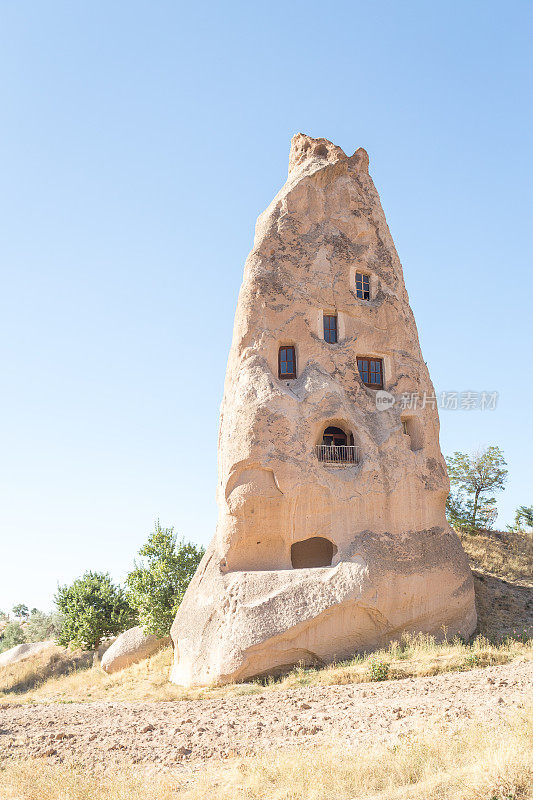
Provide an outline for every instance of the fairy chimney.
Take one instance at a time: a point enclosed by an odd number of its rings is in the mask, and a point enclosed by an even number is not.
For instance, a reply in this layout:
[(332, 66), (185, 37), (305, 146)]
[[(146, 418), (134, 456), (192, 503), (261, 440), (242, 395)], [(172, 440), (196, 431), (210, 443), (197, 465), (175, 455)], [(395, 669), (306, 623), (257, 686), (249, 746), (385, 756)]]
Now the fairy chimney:
[[(280, 672), (297, 663), (323, 664), (388, 644), (404, 631), (469, 636), (476, 626), (473, 580), (458, 538), (445, 519), (445, 501), (450, 487), (439, 443), (439, 422), (431, 380), (421, 350), (400, 263), (368, 166), (368, 153), (360, 148), (350, 157), (329, 141), (299, 134), (292, 139), (287, 182), (257, 221), (254, 246), (246, 262), (237, 307), (220, 419), (217, 496), (219, 516), (216, 533), (185, 595), (171, 630), (176, 655), (171, 680), (185, 686), (226, 683)], [(406, 404), (401, 398), (421, 398), (421, 402)]]

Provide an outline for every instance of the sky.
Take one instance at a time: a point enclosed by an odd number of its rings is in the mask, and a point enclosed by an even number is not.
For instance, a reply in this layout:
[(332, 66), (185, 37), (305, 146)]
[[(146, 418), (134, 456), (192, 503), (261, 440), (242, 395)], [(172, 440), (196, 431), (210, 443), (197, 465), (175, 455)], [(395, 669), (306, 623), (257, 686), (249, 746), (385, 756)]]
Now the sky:
[(0, 610), (19, 602), (49, 610), (57, 587), (89, 570), (106, 570), (122, 582), (157, 518), (187, 540), (207, 545), (214, 532), (218, 416), (238, 290), (256, 219), (286, 180), (290, 138), (297, 132), (330, 139), (350, 154), (363, 145), (402, 263), (424, 355), (437, 391), (498, 391), (497, 409), (441, 411), (441, 444), (444, 454), (498, 444), (510, 468), (507, 489), (498, 496), (498, 527), (512, 522), (516, 506), (533, 503), (532, 468), (532, 188), (531, 133), (533, 128), (531, 47), (532, 2), (354, 2), (184, 3), (167, 0), (22, 3), (0, 0), (0, 234), (2, 281), (0, 296)]

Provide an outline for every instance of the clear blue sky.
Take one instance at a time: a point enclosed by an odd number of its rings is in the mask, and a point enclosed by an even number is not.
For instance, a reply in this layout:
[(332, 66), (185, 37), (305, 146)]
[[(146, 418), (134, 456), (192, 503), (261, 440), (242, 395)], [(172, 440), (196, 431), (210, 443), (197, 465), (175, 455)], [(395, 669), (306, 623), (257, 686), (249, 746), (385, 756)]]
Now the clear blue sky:
[(18, 602), (49, 609), (56, 586), (90, 569), (105, 569), (122, 580), (157, 517), (197, 543), (207, 543), (214, 531), (218, 415), (237, 294), (256, 219), (285, 181), (290, 138), (297, 131), (329, 138), (349, 153), (363, 145), (401, 258), (425, 357), (437, 389), (500, 391), (498, 410), (441, 412), (441, 442), (444, 453), (498, 443), (504, 450), (511, 471), (507, 490), (499, 497), (500, 526), (511, 521), (517, 504), (532, 504), (532, 277), (531, 44), (533, 5), (529, 2), (364, 2), (176, 3), (169, 0), (21, 3), (3, 1), (0, 5), (1, 266), (0, 609)]

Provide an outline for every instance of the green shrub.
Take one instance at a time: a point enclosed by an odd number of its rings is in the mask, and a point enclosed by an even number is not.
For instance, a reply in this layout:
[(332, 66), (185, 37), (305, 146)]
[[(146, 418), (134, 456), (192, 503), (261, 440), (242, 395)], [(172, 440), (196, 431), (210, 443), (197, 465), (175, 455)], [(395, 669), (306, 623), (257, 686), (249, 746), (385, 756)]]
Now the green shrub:
[(204, 553), (204, 548), (182, 541), (178, 543), (172, 527), (163, 529), (157, 520), (154, 532), (150, 534), (146, 543), (139, 552), (142, 561), (134, 563), (134, 568), (126, 580), (128, 601), (138, 614), (139, 621), (145, 631), (163, 637), (168, 635), (178, 607)]
[(512, 634), (508, 635), (507, 640), (508, 642), (517, 641), (526, 644), (533, 636), (533, 627), (529, 626), (529, 627), (521, 629), (514, 629)]
[(126, 598), (124, 591), (120, 586), (115, 586), (109, 574), (89, 571), (68, 586), (59, 586), (55, 599), (58, 608), (63, 617), (63, 623), (58, 639), (59, 644), (66, 646), (70, 644), (87, 649), (96, 649), (105, 637), (117, 634), (136, 624), (136, 617)]
[(3, 652), (25, 642), (25, 637), (24, 632), (21, 626), (18, 622), (9, 622), (4, 629), (2, 637), (0, 640), (0, 652)]
[(63, 616), (59, 613), (47, 614), (36, 609), (33, 609), (24, 630), (26, 642), (39, 642), (59, 638), (64, 623)]
[(370, 681), (383, 681), (388, 679), (390, 666), (387, 662), (377, 660), (373, 660), (369, 666)]

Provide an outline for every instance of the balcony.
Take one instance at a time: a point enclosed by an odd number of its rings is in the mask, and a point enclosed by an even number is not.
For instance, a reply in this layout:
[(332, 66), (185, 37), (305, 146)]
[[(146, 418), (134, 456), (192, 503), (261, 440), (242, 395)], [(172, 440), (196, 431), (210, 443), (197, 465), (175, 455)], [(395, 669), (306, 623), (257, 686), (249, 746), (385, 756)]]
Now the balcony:
[(345, 464), (350, 465), (359, 463), (360, 459), (359, 447), (346, 445), (327, 445), (321, 444), (315, 446), (315, 451), (318, 461), (326, 464), (341, 465)]

